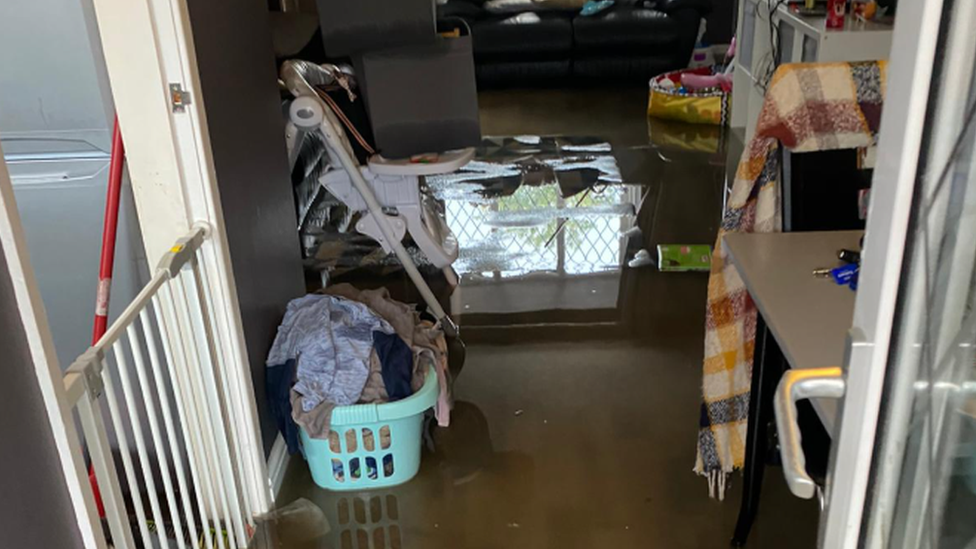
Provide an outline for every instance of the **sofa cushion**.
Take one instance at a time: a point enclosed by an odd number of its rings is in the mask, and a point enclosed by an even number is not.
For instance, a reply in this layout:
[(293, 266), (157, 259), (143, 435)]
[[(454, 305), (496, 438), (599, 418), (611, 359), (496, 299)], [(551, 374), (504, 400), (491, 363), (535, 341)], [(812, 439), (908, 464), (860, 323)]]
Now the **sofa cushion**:
[(643, 50), (672, 46), (680, 40), (680, 29), (678, 24), (666, 14), (656, 10), (644, 8), (616, 7), (599, 14), (587, 17), (576, 17), (573, 21), (574, 36), (578, 49), (593, 50), (621, 50), (629, 54), (639, 54)]
[(530, 11), (536, 8), (534, 0), (488, 0), (483, 6), (486, 11), (493, 13), (517, 13), (525, 11)]
[(524, 60), (546, 56), (559, 55), (569, 58), (573, 45), (573, 34), (571, 16), (565, 13), (537, 13), (538, 17), (510, 17), (505, 19), (477, 21), (472, 27), (475, 58), (482, 59), (506, 55), (514, 60)]
[(484, 17), (489, 14), (478, 5), (464, 1), (453, 1), (446, 4), (437, 6), (437, 17), (439, 20), (444, 19), (459, 18), (468, 21), (476, 20)]
[(712, 0), (658, 0), (656, 6), (661, 10), (670, 13), (680, 10), (687, 9), (697, 10), (702, 15), (710, 13), (712, 9)]
[(552, 9), (573, 10), (577, 11), (581, 10), (588, 0), (534, 0), (535, 4), (542, 9)]

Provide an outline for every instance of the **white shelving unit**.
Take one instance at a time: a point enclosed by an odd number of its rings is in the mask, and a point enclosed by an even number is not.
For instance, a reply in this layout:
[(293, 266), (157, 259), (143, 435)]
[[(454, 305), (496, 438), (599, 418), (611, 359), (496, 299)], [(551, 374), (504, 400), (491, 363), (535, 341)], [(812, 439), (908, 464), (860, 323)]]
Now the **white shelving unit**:
[(848, 16), (843, 29), (826, 29), (824, 16), (802, 16), (791, 11), (787, 5), (781, 5), (770, 15), (771, 7), (776, 4), (775, 0), (740, 0), (737, 32), (738, 44), (734, 81), (731, 126), (735, 128), (745, 128), (746, 143), (752, 136), (764, 98), (763, 79), (778, 64), (773, 57), (770, 33), (770, 16), (777, 31), (779, 63), (862, 61), (887, 59), (890, 51), (893, 26), (874, 22), (859, 22)]

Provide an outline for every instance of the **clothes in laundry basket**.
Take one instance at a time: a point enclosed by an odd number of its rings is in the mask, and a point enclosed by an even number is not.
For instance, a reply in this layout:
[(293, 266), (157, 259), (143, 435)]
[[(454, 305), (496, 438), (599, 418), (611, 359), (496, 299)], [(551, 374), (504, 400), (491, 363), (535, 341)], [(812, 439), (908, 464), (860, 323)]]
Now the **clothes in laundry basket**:
[(291, 388), (295, 381), (296, 375), (296, 360), (289, 360), (282, 364), (267, 369), (266, 376), (266, 396), (277, 426), (287, 445), (290, 454), (296, 454), (300, 449), (300, 440), (298, 428), (291, 417), (292, 407), (290, 397)]
[(360, 403), (364, 404), (389, 402), (389, 400), (382, 374), (382, 365), (374, 347), (373, 353), (371, 355), (369, 376), (360, 399)]
[[(304, 412), (301, 407), (302, 396), (292, 389), (286, 397), (288, 401), (287, 408), (290, 412), (286, 422), (297, 432), (298, 425), (304, 428), (311, 438), (320, 439), (325, 439), (327, 435), (335, 435), (330, 431), (332, 414), (337, 405), (333, 403), (324, 401), (308, 412)], [(357, 404), (380, 404), (392, 401), (387, 394), (382, 373), (383, 367), (375, 351), (371, 355), (371, 365), (369, 377), (361, 397)], [(419, 362), (418, 370), (428, 371), (431, 362), (425, 360)], [(287, 434), (282, 431), (287, 440)], [(289, 446), (289, 452), (294, 453)]]
[[(373, 451), (377, 448), (375, 445), (375, 437), (372, 429), (365, 429), (362, 434), (362, 443), (364, 448), (368, 451)], [(391, 445), (391, 432), (389, 427), (383, 427), (379, 429), (379, 439), (380, 437), (379, 449), (388, 449)], [(334, 430), (330, 430), (328, 437), (329, 446), (331, 451), (337, 454), (341, 454), (342, 450), (340, 444), (339, 434)], [(346, 430), (344, 435), (347, 448), (354, 448), (357, 444), (355, 430)]]
[(291, 417), (294, 423), (302, 427), (313, 438), (321, 439), (326, 437), (330, 430), (332, 414), (337, 405), (329, 401), (323, 401), (317, 406), (307, 412), (302, 409), (303, 396), (293, 389), (290, 392), (290, 399)]
[[(373, 333), (375, 346), (370, 356), (370, 368), (367, 381), (357, 403), (366, 403), (365, 398), (368, 391), (376, 398), (370, 402), (387, 402), (407, 397), (413, 394), (411, 387), (411, 378), (413, 367), (413, 355), (404, 342), (396, 334), (386, 334), (380, 331)], [(327, 399), (307, 412), (302, 408), (303, 396), (293, 388), (290, 394), (291, 409), (294, 422), (303, 427), (312, 438), (323, 439), (335, 433), (330, 430), (332, 412), (338, 404)], [(394, 395), (388, 395), (389, 387), (395, 387)]]
[(433, 323), (426, 321), (419, 323), (415, 336), (416, 361), (423, 364), (432, 363), (438, 376), (439, 394), (434, 410), (438, 425), (447, 428), (450, 424), (450, 416), (453, 405), (453, 397), (451, 391), (452, 382), (450, 372), (448, 368), (448, 350), (446, 341), (443, 333), (435, 327)]
[[(368, 456), (365, 460), (367, 478), (374, 480), (378, 478), (378, 471), (376, 465), (376, 458)], [(345, 479), (345, 474), (343, 464), (338, 460), (332, 460), (333, 477), (342, 483)], [(384, 476), (388, 477), (393, 474), (393, 459), (392, 455), (388, 454), (383, 457), (384, 471)], [(362, 472), (359, 460), (353, 460), (350, 465), (350, 475), (354, 478), (360, 478)]]
[(272, 367), (293, 359), (297, 360), (297, 381), (292, 390), (302, 396), (301, 410), (308, 413), (325, 400), (336, 405), (351, 405), (359, 400), (368, 377), (370, 356), (373, 348), (373, 331), (394, 334), (393, 327), (363, 304), (335, 296), (319, 295), (308, 295), (290, 302), (266, 363)]
[(446, 427), (451, 407), (447, 366), (447, 349), (443, 334), (433, 323), (422, 321), (414, 307), (393, 300), (385, 289), (360, 291), (349, 285), (339, 285), (320, 294), (306, 296), (292, 301), (288, 307), (267, 361), (267, 396), (278, 427), (293, 454), (300, 450), (298, 431), (300, 425), (313, 439), (329, 438), (332, 413), (336, 406), (390, 402), (411, 396), (422, 386), (431, 367), (437, 372), (440, 389), (439, 399), (435, 409), (440, 424)]
[(365, 305), (389, 323), (408, 346), (412, 346), (418, 314), (414, 308), (409, 305), (392, 299), (388, 290), (384, 288), (369, 290), (360, 290), (347, 283), (341, 283), (321, 290), (321, 294), (340, 297), (361, 303)]
[[(353, 460), (349, 461), (350, 475), (354, 478), (360, 478), (362, 462), (365, 462), (367, 478), (375, 480), (378, 472), (375, 457), (367, 457), (362, 460)], [(330, 450), (338, 455), (342, 453), (339, 440), (339, 435), (334, 431), (330, 431), (328, 437)], [(380, 439), (379, 448), (389, 448), (391, 444), (391, 434), (389, 428), (381, 428), (379, 432)], [(333, 477), (343, 482), (345, 473), (343, 463), (338, 460), (332, 460)], [(370, 451), (375, 448), (375, 439), (372, 431), (367, 429), (363, 434), (363, 446)], [(390, 453), (383, 456), (384, 476), (389, 476), (393, 474), (393, 457)], [(356, 444), (354, 431), (346, 431), (346, 447), (352, 447)]]
[(369, 377), (371, 363), (376, 355), (373, 345), (373, 333), (394, 334), (392, 326), (363, 304), (335, 296), (309, 295), (290, 302), (267, 360), (270, 405), (291, 453), (298, 451), (296, 423), (302, 426), (315, 438), (325, 438), (328, 432), (332, 411), (338, 405), (355, 404), (360, 398)]
[(389, 335), (378, 331), (373, 333), (374, 341), (374, 347), (381, 363), (381, 371), (389, 402), (409, 397), (413, 394), (412, 384), (414, 357), (412, 351), (397, 334)]
[(415, 393), (423, 384), (427, 365), (433, 364), (438, 374), (439, 396), (435, 409), (435, 414), (440, 427), (449, 427), (451, 410), (453, 403), (451, 393), (451, 381), (448, 369), (447, 348), (443, 333), (435, 327), (433, 323), (422, 321), (418, 313), (413, 307), (392, 299), (387, 288), (361, 291), (349, 284), (338, 284), (320, 291), (326, 295), (340, 296), (363, 303), (388, 321), (395, 328), (396, 332), (414, 352), (414, 371), (412, 388)]

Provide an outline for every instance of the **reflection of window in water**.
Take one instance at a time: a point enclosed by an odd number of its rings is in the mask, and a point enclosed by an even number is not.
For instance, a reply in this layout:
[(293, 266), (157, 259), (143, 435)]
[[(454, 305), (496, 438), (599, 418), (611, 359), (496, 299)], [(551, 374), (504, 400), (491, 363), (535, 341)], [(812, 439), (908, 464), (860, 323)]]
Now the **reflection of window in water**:
[(399, 519), (398, 501), (394, 494), (340, 498), (336, 505), (336, 534), (338, 538), (338, 549), (372, 548), (377, 549), (402, 549), (402, 540)]
[(521, 185), (512, 195), (486, 200), (447, 199), (446, 210), (448, 222), (458, 239), (461, 251), (455, 267), (459, 273), (506, 277), (519, 276), (536, 271), (546, 271), (572, 275), (619, 269), (623, 252), (620, 234), (634, 225), (635, 204), (639, 203), (641, 188), (634, 186), (602, 186), (589, 192), (583, 191), (567, 198), (560, 197), (560, 186), (554, 183), (543, 185)]
[(436, 197), (444, 202), (447, 221), (458, 240), (461, 255), (454, 265), (455, 270), (472, 278), (500, 279), (518, 277), (534, 272), (562, 275), (575, 275), (619, 270), (624, 252), (620, 234), (633, 226), (642, 188), (624, 184), (610, 143), (597, 137), (567, 136), (516, 136), (512, 137), (488, 137), (483, 140), (476, 159), (457, 172), (427, 178), (426, 182)]

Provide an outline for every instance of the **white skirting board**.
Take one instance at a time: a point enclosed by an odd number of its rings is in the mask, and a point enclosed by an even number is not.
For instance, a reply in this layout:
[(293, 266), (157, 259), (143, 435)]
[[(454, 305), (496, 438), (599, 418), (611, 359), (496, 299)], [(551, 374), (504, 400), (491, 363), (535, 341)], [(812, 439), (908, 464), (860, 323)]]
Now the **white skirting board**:
[(281, 488), (291, 457), (288, 451), (287, 445), (283, 437), (279, 434), (276, 438), (267, 461), (267, 468), (269, 477), (269, 481), (273, 497), (276, 500)]

